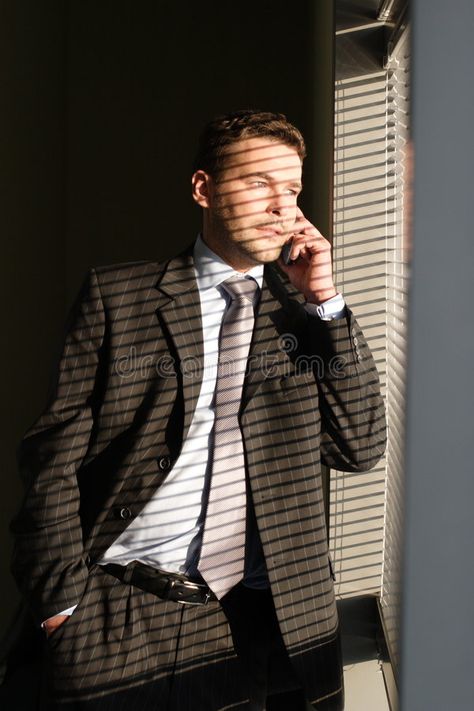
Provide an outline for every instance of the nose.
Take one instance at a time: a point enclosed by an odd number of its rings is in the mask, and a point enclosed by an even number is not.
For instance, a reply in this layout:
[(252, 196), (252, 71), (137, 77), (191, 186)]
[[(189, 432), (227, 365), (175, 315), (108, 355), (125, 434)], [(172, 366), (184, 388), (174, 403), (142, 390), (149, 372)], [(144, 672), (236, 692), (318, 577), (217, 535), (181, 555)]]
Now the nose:
[(282, 192), (274, 191), (268, 205), (268, 212), (273, 215), (280, 217), (285, 217), (294, 206), (293, 205), (292, 196)]

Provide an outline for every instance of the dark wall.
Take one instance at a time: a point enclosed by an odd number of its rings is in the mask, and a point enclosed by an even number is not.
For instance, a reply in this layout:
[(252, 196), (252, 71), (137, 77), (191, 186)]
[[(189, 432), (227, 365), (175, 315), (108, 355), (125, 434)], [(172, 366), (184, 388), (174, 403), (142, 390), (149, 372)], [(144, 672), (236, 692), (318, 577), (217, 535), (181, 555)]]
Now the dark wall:
[[(130, 260), (167, 258), (191, 241), (200, 227), (200, 214), (190, 196), (191, 164), (199, 129), (215, 114), (246, 106), (282, 111), (305, 133), (309, 147), (303, 208), (325, 229), (329, 222), (328, 155), (332, 158), (330, 136), (322, 135), (332, 114), (331, 51), (327, 23), (332, 21), (332, 0), (288, 2), (273, 0), (206, 3), (109, 0), (41, 0), (1, 0), (0, 11), (2, 92), (7, 110), (1, 117), (5, 189), (2, 193), (6, 203), (1, 212), (3, 243), (2, 279), (4, 327), (3, 372), (8, 374), (4, 409), (3, 482), (1, 541), (8, 540), (7, 524), (19, 504), (21, 489), (14, 459), (14, 446), (44, 406), (52, 355), (58, 343), (65, 314), (89, 266)], [(11, 544), (2, 545), (2, 569), (8, 601), (0, 610), (0, 626), (5, 625), (17, 597), (7, 571)]]
[(0, 84), (1, 100), (0, 121), (0, 224), (1, 246), (0, 275), (2, 330), (1, 366), (2, 406), (0, 552), (2, 603), (0, 607), (0, 631), (4, 627), (17, 598), (15, 586), (9, 574), (10, 543), (7, 525), (20, 500), (21, 486), (15, 463), (15, 447), (22, 433), (35, 417), (44, 401), (58, 327), (64, 315), (66, 283), (65, 264), (64, 146), (65, 136), (64, 111), (64, 16), (56, 2), (12, 2), (0, 3)]
[(243, 107), (258, 107), (282, 111), (304, 130), (311, 126), (309, 64), (311, 30), (307, 2), (296, 3), (296, 12), (281, 0), (232, 3), (228, 2), (180, 3), (143, 0), (139, 3), (85, 0), (70, 3), (68, 70), (68, 210), (67, 269), (72, 282), (90, 263), (166, 257), (193, 238), (200, 225), (200, 213), (191, 201), (190, 186), (191, 164), (200, 126), (215, 114)]

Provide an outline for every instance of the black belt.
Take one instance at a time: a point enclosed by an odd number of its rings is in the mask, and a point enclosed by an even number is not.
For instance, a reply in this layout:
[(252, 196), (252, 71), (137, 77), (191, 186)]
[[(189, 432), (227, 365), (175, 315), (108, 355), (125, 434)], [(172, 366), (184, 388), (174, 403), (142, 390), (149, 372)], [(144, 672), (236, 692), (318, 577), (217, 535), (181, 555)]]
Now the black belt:
[(217, 597), (206, 584), (195, 582), (183, 575), (165, 572), (137, 561), (133, 561), (126, 566), (111, 563), (100, 566), (106, 571), (123, 582), (134, 585), (163, 599), (185, 604), (200, 605), (205, 605), (210, 601), (216, 601)]

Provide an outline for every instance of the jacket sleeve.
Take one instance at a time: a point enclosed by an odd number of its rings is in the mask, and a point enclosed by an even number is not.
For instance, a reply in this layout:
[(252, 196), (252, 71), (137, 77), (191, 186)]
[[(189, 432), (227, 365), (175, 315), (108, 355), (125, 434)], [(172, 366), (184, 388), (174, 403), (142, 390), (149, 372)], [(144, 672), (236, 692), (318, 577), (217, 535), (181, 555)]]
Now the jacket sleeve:
[(26, 490), (20, 510), (11, 523), (10, 527), (14, 540), (12, 567), (13, 576), (39, 622), (78, 602), (83, 593), (88, 573), (84, 554), (79, 510), (80, 506), (77, 472), (87, 451), (93, 424), (94, 393), (105, 324), (104, 310), (96, 273), (92, 268), (87, 276), (68, 317), (63, 345), (55, 370), (46, 407), (35, 423), (26, 432), (17, 450), (18, 465)]
[(321, 418), (321, 455), (323, 463), (333, 468), (345, 471), (367, 471), (377, 463), (384, 453), (386, 444), (386, 424), (384, 403), (381, 395), (379, 378), (374, 359), (360, 327), (347, 305), (344, 316), (330, 321), (322, 321), (319, 317), (308, 314), (311, 352), (317, 355), (319, 402)]

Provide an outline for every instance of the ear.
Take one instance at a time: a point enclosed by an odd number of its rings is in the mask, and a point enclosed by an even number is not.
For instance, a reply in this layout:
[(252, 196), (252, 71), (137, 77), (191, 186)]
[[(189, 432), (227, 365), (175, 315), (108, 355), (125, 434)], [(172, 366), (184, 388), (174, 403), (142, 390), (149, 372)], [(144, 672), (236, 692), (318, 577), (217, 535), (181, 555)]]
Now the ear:
[(203, 208), (209, 208), (212, 195), (212, 177), (203, 170), (197, 170), (192, 177), (192, 195), (195, 202)]

